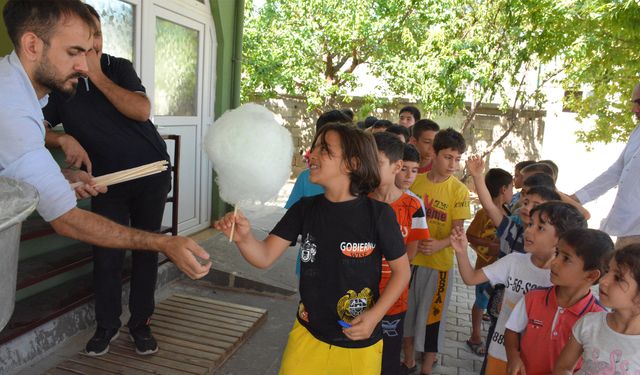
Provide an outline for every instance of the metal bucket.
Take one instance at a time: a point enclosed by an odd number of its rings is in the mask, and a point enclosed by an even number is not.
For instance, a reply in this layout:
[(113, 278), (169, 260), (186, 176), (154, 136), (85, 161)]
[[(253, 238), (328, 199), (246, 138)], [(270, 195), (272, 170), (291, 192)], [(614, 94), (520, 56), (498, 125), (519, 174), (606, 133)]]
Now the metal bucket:
[(4, 177), (0, 177), (0, 331), (4, 328), (11, 316), (14, 308), (20, 239), (21, 223), (36, 208), (38, 201), (37, 191), (30, 185)]

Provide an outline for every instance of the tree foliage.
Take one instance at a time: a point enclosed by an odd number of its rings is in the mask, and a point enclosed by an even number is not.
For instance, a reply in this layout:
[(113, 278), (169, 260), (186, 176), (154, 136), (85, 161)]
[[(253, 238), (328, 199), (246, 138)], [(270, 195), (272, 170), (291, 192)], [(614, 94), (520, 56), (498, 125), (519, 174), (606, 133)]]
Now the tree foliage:
[(509, 119), (511, 129), (516, 126), (519, 114), (526, 108), (540, 108), (544, 102), (543, 87), (552, 83), (570, 89), (591, 88), (592, 94), (568, 103), (578, 110), (579, 119), (597, 115), (597, 128), (580, 134), (582, 141), (609, 140), (625, 136), (633, 125), (626, 109), (629, 95), (640, 70), (639, 47), (640, 4), (639, 0), (496, 0), (492, 1), (474, 0), (266, 0), (264, 6), (256, 10), (248, 0), (244, 45), (243, 93), (246, 97), (256, 91), (269, 98), (281, 93), (306, 96), (310, 108), (324, 109), (333, 105), (340, 98), (347, 97), (358, 84), (355, 72), (364, 68), (381, 83), (370, 95), (372, 101), (387, 97), (409, 97), (415, 99), (425, 111), (431, 114), (443, 114), (461, 110), (466, 112), (463, 130), (470, 124), (480, 103), (496, 103)]

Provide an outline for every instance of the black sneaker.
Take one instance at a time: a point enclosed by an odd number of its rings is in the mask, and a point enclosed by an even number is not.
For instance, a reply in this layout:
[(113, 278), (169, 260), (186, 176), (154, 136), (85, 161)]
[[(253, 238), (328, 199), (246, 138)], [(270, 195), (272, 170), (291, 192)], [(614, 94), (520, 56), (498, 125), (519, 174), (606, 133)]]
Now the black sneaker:
[(130, 337), (133, 342), (136, 348), (136, 353), (140, 355), (149, 355), (158, 352), (158, 346), (156, 341), (152, 335), (150, 328), (148, 324), (143, 324), (133, 328), (129, 327)]
[(86, 354), (93, 356), (100, 356), (106, 354), (109, 350), (109, 343), (113, 341), (118, 337), (119, 333), (119, 329), (114, 329), (110, 330), (98, 327), (95, 333), (91, 339), (87, 342), (85, 349)]

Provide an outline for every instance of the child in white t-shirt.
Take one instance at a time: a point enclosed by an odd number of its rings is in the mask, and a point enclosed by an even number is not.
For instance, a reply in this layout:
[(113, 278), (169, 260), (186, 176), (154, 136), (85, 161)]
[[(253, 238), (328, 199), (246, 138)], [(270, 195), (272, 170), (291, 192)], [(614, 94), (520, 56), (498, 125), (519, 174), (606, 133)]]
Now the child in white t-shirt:
[(600, 281), (600, 302), (613, 312), (600, 312), (587, 314), (576, 323), (573, 329), (573, 333), (559, 357), (554, 370), (554, 374), (573, 374), (573, 370), (581, 355), (583, 359), (582, 368), (575, 374), (640, 374), (640, 244), (631, 244), (614, 253), (609, 265), (609, 270)]
[(554, 257), (559, 237), (567, 230), (575, 228), (586, 228), (587, 224), (585, 219), (576, 208), (563, 202), (551, 201), (542, 204), (534, 208), (530, 214), (532, 219), (524, 233), (526, 253), (511, 253), (492, 264), (475, 271), (470, 263), (467, 253), (467, 241), (463, 230), (453, 231), (451, 238), (451, 243), (455, 251), (460, 273), (466, 285), (475, 285), (488, 281), (493, 285), (504, 284), (505, 288), (504, 298), (494, 333), (488, 340), (490, 341), (485, 374), (507, 374), (507, 359), (504, 343), (504, 337), (505, 325), (512, 310), (525, 293), (535, 288), (551, 286), (549, 266)]

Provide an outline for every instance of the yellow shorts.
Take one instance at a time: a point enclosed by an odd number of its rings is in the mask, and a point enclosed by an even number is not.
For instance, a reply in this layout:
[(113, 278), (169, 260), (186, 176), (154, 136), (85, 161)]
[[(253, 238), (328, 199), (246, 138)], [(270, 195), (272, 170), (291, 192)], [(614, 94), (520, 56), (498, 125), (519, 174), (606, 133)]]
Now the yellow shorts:
[(485, 371), (485, 375), (507, 375), (507, 362), (505, 362), (489, 355), (487, 355), (487, 363)]
[(279, 375), (380, 375), (381, 367), (383, 344), (382, 340), (368, 347), (362, 348), (343, 348), (325, 343), (317, 339), (303, 326), (296, 320), (289, 336), (288, 342), (283, 355)]

